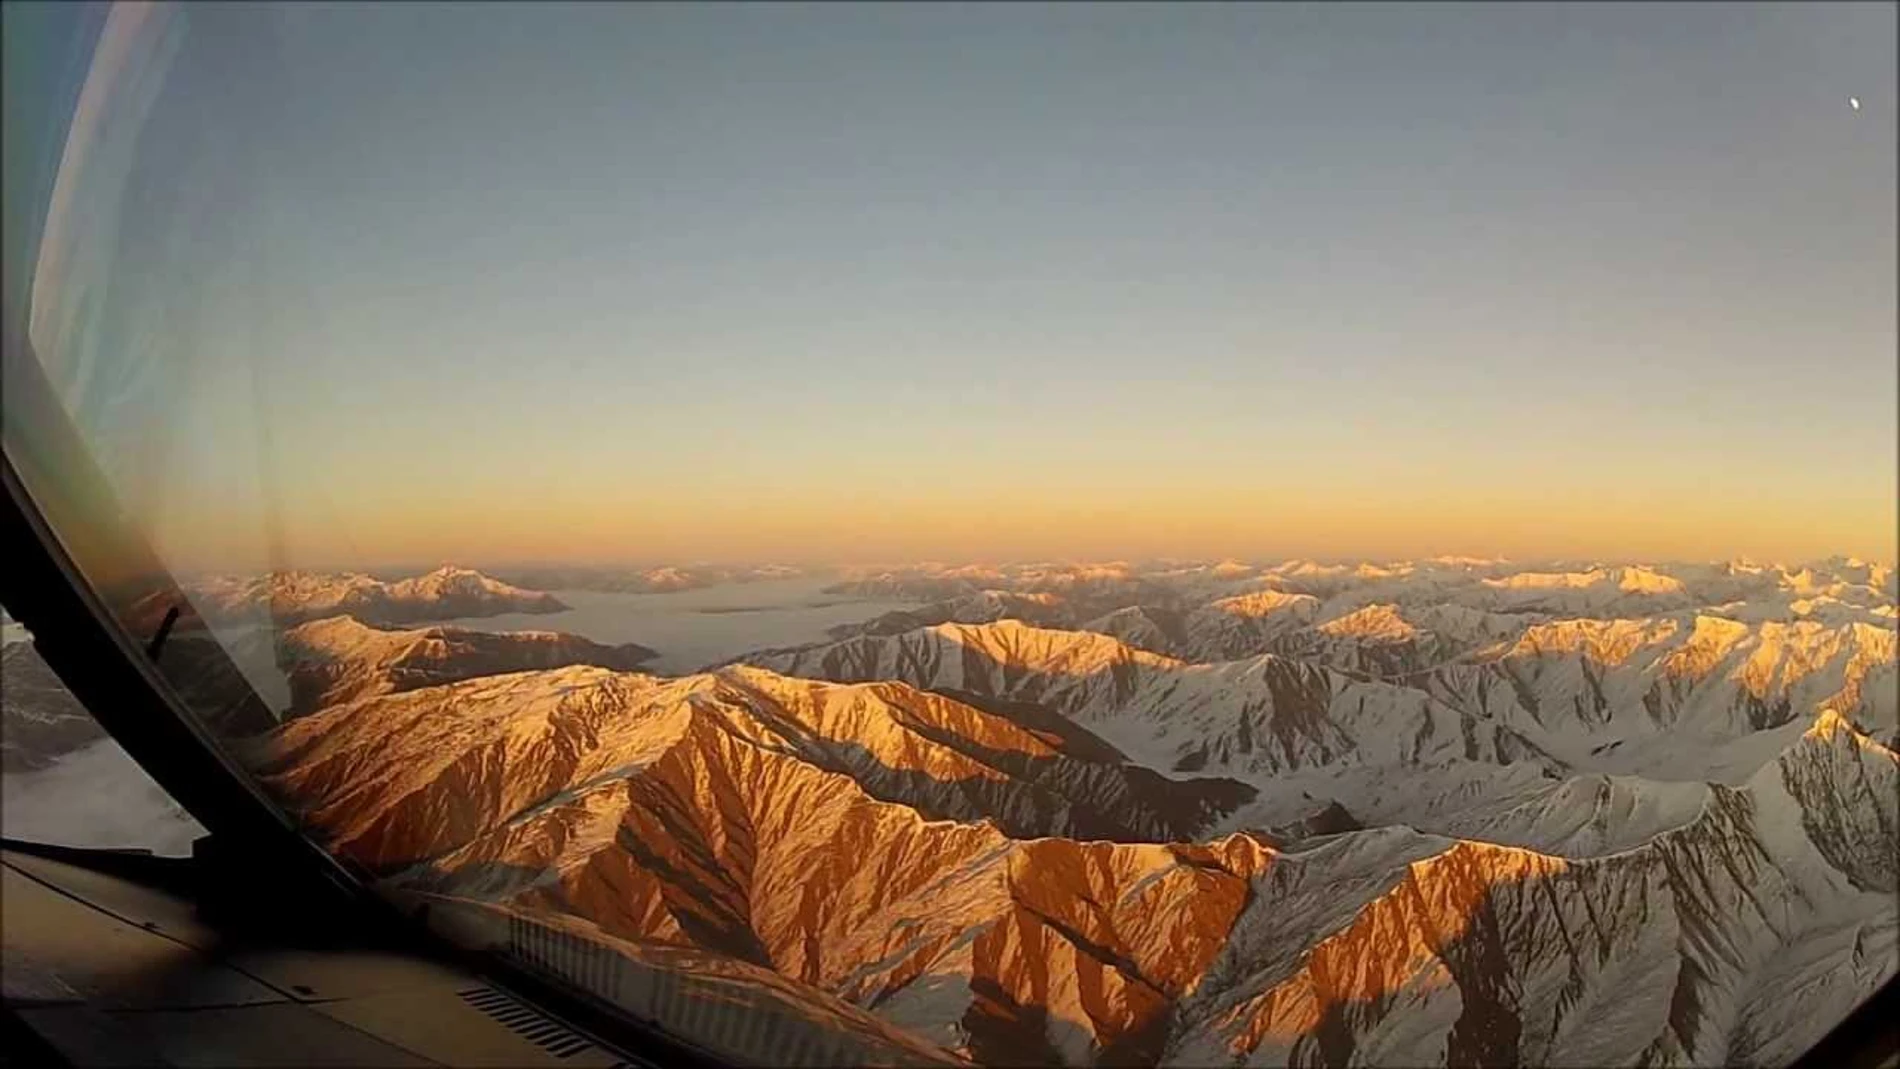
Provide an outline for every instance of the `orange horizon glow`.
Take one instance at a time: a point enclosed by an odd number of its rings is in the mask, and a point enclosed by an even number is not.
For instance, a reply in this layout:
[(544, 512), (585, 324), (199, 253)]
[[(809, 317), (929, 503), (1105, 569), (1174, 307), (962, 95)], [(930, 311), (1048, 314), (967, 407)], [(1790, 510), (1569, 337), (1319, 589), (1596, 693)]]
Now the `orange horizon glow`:
[[(1135, 494), (1120, 501), (1018, 491), (981, 497), (878, 501), (757, 502), (727, 497), (706, 499), (685, 507), (629, 512), (610, 502), (457, 503), (355, 516), (287, 514), (283, 566), (323, 569), (437, 561), (475, 566), (500, 562), (587, 563), (783, 563), (823, 565), (925, 560), (999, 562), (1044, 559), (1089, 560), (1183, 558), (1402, 560), (1454, 555), (1520, 560), (1709, 561), (1743, 558), (1787, 564), (1839, 555), (1891, 563), (1897, 530), (1891, 502), (1870, 502), (1857, 512), (1836, 505), (1827, 524), (1815, 512), (1763, 517), (1747, 502), (1713, 498), (1658, 509), (1655, 502), (1607, 499), (1488, 501), (1342, 500), (1340, 495), (1306, 495), (1240, 509), (1178, 493)], [(262, 514), (213, 509), (173, 512), (154, 531), (164, 556), (180, 569), (213, 570), (241, 561), (267, 568)]]
[[(811, 52), (759, 51), (759, 65), (785, 64), (787, 96), (737, 96), (695, 62), (671, 72), (667, 99), (717, 98), (744, 137), (669, 106), (620, 114), (622, 60), (678, 18), (696, 25), (681, 41), (749, 40), (716, 9), (555, 20), (532, 42), (475, 8), (426, 28), (369, 8), (299, 11), (287, 33), (278, 10), (112, 7), (61, 151), (30, 293), (32, 343), (128, 512), (178, 570), (370, 567), (418, 561), (677, 562), (1195, 558), (1395, 560), (1454, 554), (1526, 560), (1894, 559), (1900, 538), (1892, 126), (1870, 121), (1891, 99), (1853, 119), (1744, 79), (1703, 101), (1659, 100), (1634, 124), (1626, 95), (1655, 65), (1601, 75), (1619, 49), (1571, 55), (1578, 76), (1531, 88), (1555, 110), (1597, 117), (1619, 154), (1552, 139), (1542, 109), (1474, 92), (1466, 72), (1516, 54), (1513, 48), (1397, 65), (1342, 21), (1328, 47), (1363, 77), (1290, 113), (1208, 23), (1135, 65), (1104, 62), (1081, 27), (1041, 26), (1061, 64), (1000, 48), (997, 84), (972, 79), (934, 34), (825, 58), (862, 15), (848, 7), (812, 15)], [(897, 105), (842, 133), (826, 125), (838, 86), (881, 89), (954, 123), (919, 124)], [(1794, 72), (1814, 61), (1800, 35), (1766, 23), (1741, 55)], [(1847, 39), (1890, 39), (1890, 12), (1829, 12)], [(500, 39), (537, 75), (498, 86), (484, 72)], [(1155, 109), (1137, 124), (1080, 87), (1113, 84)], [(1261, 48), (1297, 72), (1267, 5), (1234, 16), (1259, 21)], [(398, 45), (412, 34), (450, 59), (420, 78)], [(1735, 57), (1688, 49), (1678, 61), (1729, 79)], [(649, 171), (648, 137), (676, 145), (679, 173)], [(958, 12), (989, 43), (1014, 11)], [(833, 149), (844, 134), (888, 159), (890, 171)], [(1391, 124), (1394, 101), (1417, 102), (1420, 124)], [(1434, 129), (1432, 115), (1484, 116)]]

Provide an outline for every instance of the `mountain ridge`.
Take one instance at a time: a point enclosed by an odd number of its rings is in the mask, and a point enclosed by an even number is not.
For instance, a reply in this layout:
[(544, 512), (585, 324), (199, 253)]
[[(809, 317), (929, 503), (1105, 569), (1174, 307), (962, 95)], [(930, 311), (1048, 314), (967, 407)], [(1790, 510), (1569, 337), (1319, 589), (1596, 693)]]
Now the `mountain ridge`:
[[(441, 628), (388, 632), (339, 616), (292, 629), (333, 669), (295, 718), (242, 743), (241, 755), (319, 839), (402, 893), (589, 924), (639, 955), (685, 953), (789, 985), (779, 995), (876, 1039), (879, 1023), (951, 1056), (996, 1064), (1752, 1064), (1786, 1061), (1892, 974), (1900, 941), (1900, 766), (1894, 754), (1895, 637), (1878, 567), (1848, 562), (1807, 566), (1300, 562), (923, 567), (858, 577), (856, 591), (955, 591), (948, 597), (835, 630), (830, 641), (754, 652), (690, 676), (655, 676), (632, 660), (544, 665), (523, 650), (446, 668), (402, 656), (457, 640)], [(612, 661), (584, 646), (557, 659)]]
[[(1791, 911), (1804, 902), (1862, 903), (1880, 896), (1853, 887), (1853, 879), (1889, 881), (1860, 838), (1833, 817), (1849, 751), (1893, 774), (1894, 754), (1830, 711), (1742, 788), (1714, 787), (1696, 820), (1625, 851), (1581, 860), (1391, 828), (1329, 835), (1315, 847), (1286, 853), (1243, 833), (1192, 845), (1005, 837), (994, 821), (929, 820), (907, 803), (872, 798), (854, 776), (806, 762), (746, 725), (753, 712), (727, 705), (740, 719), (706, 715), (726, 675), (647, 683), (667, 698), (647, 707), (652, 719), (686, 718), (632, 778), (572, 776), (581, 789), (552, 805), (529, 791), (520, 813), (403, 876), (435, 893), (465, 893), (589, 916), (614, 935), (716, 949), (815, 985), (980, 1060), (1033, 1049), (1071, 1065), (1119, 1060), (1300, 1059), (1347, 1042), (1368, 1057), (1639, 1057), (1701, 1062), (1731, 1049), (1745, 995), (1733, 986), (1806, 923)], [(1653, 1030), (1615, 1032), (1611, 1052), (1589, 1022), (1622, 1013), (1610, 1000), (1577, 1001), (1576, 968), (1662, 985)], [(1603, 913), (1666, 910), (1684, 932), (1660, 950), (1646, 940), (1658, 927), (1619, 923), (1617, 939), (1587, 951), (1550, 934)], [(1466, 1009), (1401, 1046), (1383, 1030), (1387, 1017), (1457, 996)], [(327, 715), (385, 714), (390, 703), (419, 703), (429, 717), (468, 720), (469, 703), (423, 700), (414, 692), (342, 705)], [(595, 668), (532, 673), (559, 687), (627, 679)], [(1293, 924), (1306, 934), (1300, 955), (1276, 967), (1270, 935)], [(495, 882), (496, 866), (543, 874), (527, 884)], [(1511, 996), (1486, 974), (1501, 968), (1527, 986)], [(746, 686), (778, 686), (769, 672), (733, 670)], [(495, 725), (546, 716), (515, 702)], [(1412, 948), (1402, 955), (1367, 953), (1365, 940)], [(596, 764), (626, 768), (625, 752)], [(821, 855), (851, 862), (814, 866)]]

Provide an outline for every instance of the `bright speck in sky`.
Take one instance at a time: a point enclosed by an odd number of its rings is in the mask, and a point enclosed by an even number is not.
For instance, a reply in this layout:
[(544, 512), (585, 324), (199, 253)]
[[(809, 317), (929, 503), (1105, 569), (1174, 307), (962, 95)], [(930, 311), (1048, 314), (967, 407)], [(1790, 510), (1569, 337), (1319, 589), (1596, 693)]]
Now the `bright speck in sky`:
[(1857, 97), (1850, 97), (1848, 101), (1850, 108), (1856, 112), (1860, 110), (1861, 104)]

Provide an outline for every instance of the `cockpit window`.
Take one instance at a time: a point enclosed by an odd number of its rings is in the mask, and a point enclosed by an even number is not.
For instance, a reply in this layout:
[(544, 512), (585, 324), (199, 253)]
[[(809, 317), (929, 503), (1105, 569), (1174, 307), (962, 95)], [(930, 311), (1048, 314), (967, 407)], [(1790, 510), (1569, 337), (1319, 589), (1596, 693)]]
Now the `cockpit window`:
[[(54, 48), (55, 8), (8, 5), (6, 454), (10, 479), (199, 745), (349, 871), (447, 936), (493, 951), (724, 1059), (756, 1064), (1786, 1064), (1894, 977), (1900, 845), (1896, 632), (1895, 17), (1892, 5), (157, 5), (78, 6)], [(118, 753), (8, 634), (7, 829)], [(194, 827), (140, 783), (141, 799), (155, 835)]]

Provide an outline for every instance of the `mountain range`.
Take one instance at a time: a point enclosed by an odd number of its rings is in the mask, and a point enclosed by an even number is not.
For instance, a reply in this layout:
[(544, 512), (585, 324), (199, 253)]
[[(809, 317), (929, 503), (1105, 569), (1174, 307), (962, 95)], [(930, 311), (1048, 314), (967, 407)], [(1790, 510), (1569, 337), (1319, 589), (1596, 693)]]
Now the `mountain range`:
[(151, 592), (119, 609), (119, 616), (138, 635), (152, 635), (168, 612), (176, 607), (180, 614), (172, 628), (182, 631), (207, 627), (286, 626), (304, 621), (346, 614), (372, 624), (395, 624), (519, 613), (545, 614), (565, 611), (569, 607), (551, 594), (512, 586), (471, 569), (447, 565), (428, 573), (389, 582), (359, 572), (327, 573), (287, 570), (256, 576), (211, 576)]
[(736, 566), (698, 564), (694, 565), (665, 565), (645, 568), (625, 567), (546, 565), (506, 569), (497, 573), (498, 578), (511, 584), (536, 590), (584, 590), (620, 593), (663, 593), (705, 588), (717, 585), (797, 578), (806, 573), (797, 567), (775, 564)]
[(375, 628), (346, 615), (313, 620), (288, 629), (277, 640), (277, 657), (289, 687), (290, 713), (296, 715), (362, 697), (420, 689), (475, 677), (576, 665), (632, 670), (657, 655), (653, 650), (634, 644), (609, 646), (561, 632), (490, 632), (439, 626), (417, 629)]
[[(999, 1064), (1782, 1064), (1894, 975), (1900, 944), (1900, 831), (1894, 575), (1886, 566), (1844, 559), (1798, 566), (1439, 561), (930, 566), (849, 576), (840, 592), (912, 599), (912, 607), (837, 628), (825, 642), (756, 652), (684, 677), (643, 671), (656, 651), (553, 632), (400, 625), (389, 617), (542, 604), (539, 594), (453, 567), (408, 581), (284, 574), (195, 586), (197, 601), (227, 623), (268, 604), (281, 627), (180, 633), (159, 654), (159, 669), (318, 839), (433, 915), (511, 933), (508, 952), (543, 956), (559, 932), (622, 964), (613, 997), (693, 1037), (759, 1058), (762, 1013), (822, 1059)], [(39, 775), (99, 735), (22, 642), (6, 646), (8, 771)], [(570, 967), (576, 982), (601, 983), (598, 964)]]
[[(1634, 846), (1559, 854), (1390, 826), (1279, 844), (1250, 831), (1192, 840), (1177, 831), (1223, 818), (1243, 794), (1229, 782), (1193, 780), (1152, 793), (1115, 763), (1084, 761), (990, 713), (898, 684), (821, 685), (741, 666), (677, 681), (577, 667), (349, 703), (290, 723), (257, 765), (336, 849), (404, 887), (583, 917), (618, 938), (715, 951), (822, 989), (981, 1062), (1224, 1061), (1417, 1063), (1769, 1060), (1787, 1056), (1892, 970), (1895, 755), (1826, 711), (1739, 788), (1708, 784), (1683, 819)], [(1761, 1031), (1762, 1003), (1793, 1020)]]
[(335, 618), (291, 630), (318, 655), (290, 718), (242, 743), (242, 755), (322, 840), (397, 891), (580, 925), (631, 948), (703, 955), (852, 1008), (947, 1056), (994, 1064), (1776, 1064), (1797, 1055), (1893, 973), (1897, 943), (1894, 577), (1880, 564), (1544, 565), (1445, 559), (1407, 563), (935, 566), (850, 577), (842, 591), (917, 599), (917, 607), (849, 627), (810, 647), (762, 650), (705, 673), (660, 677), (601, 647), (390, 632)]

